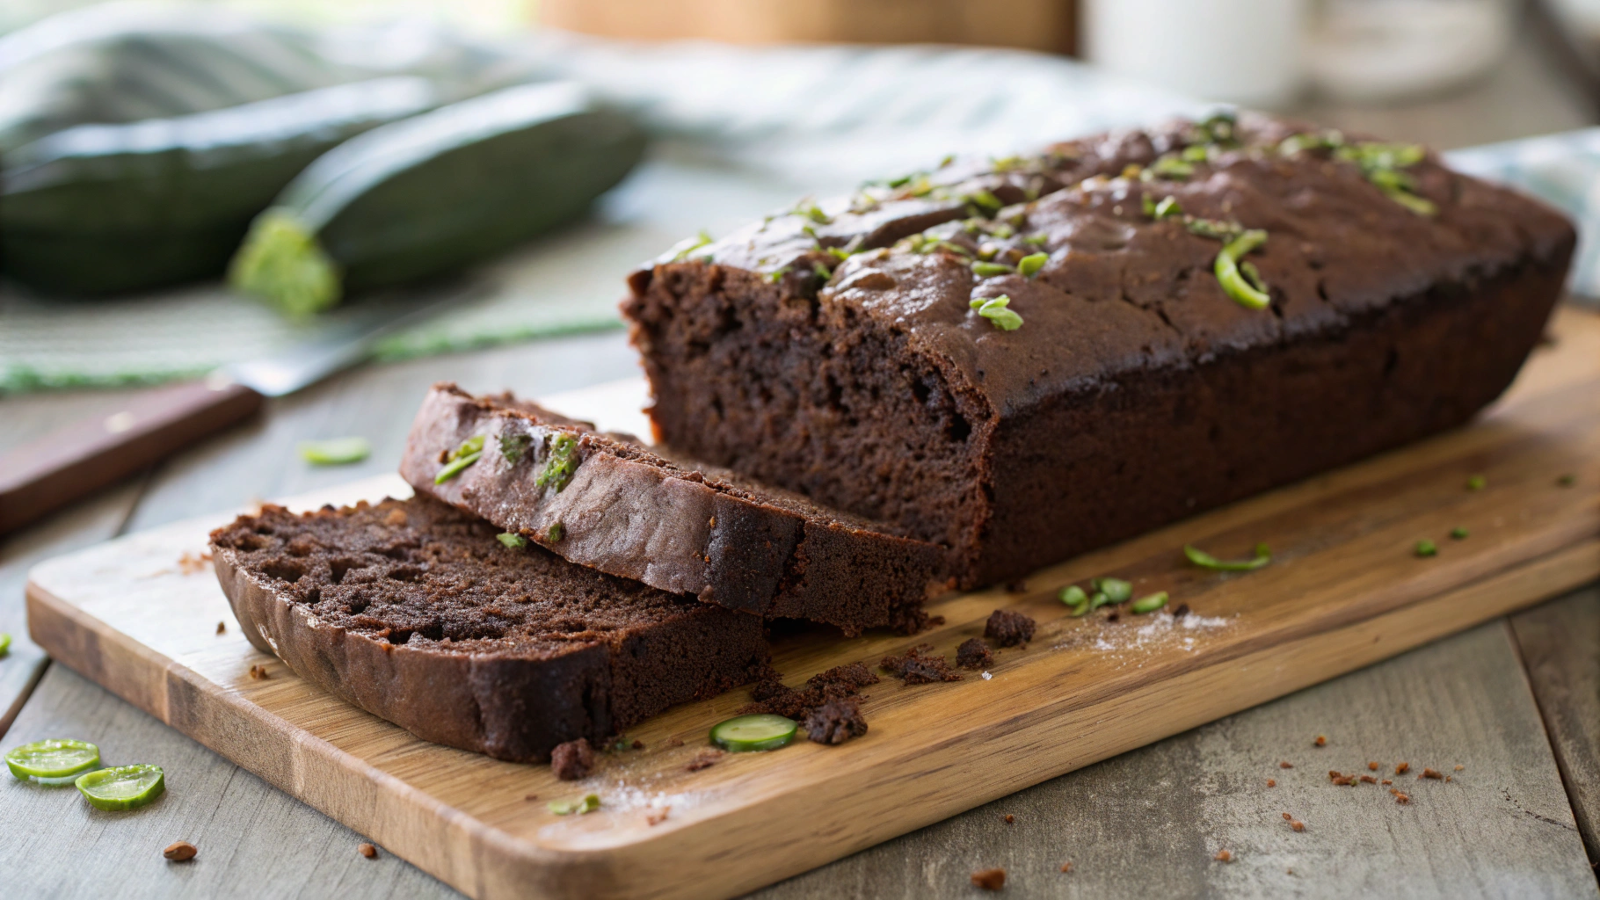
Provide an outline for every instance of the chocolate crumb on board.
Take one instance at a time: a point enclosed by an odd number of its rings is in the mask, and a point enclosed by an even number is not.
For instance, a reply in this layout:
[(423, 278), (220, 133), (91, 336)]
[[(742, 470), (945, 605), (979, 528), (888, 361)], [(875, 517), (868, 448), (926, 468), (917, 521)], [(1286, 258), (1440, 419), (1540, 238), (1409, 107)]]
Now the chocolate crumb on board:
[(377, 848), (371, 843), (367, 842), (363, 842), (358, 845), (358, 852), (364, 857), (368, 859), (375, 859), (378, 855)]
[(887, 655), (880, 661), (879, 666), (882, 670), (902, 679), (908, 685), (923, 684), (961, 680), (961, 675), (950, 671), (948, 661), (942, 655), (930, 654), (931, 646), (925, 644), (912, 647), (902, 656)]
[(1276, 782), (1275, 779), (1267, 779), (1267, 787), (1271, 788), (1276, 786)]
[(1000, 647), (1025, 646), (1027, 641), (1032, 640), (1036, 627), (1035, 619), (1013, 610), (995, 609), (986, 622), (984, 637), (991, 639)]
[(1172, 609), (1171, 613), (1174, 618), (1181, 618), (1188, 615), (1191, 611), (1190, 606), (1186, 603), (1181, 603), (1176, 608)]
[(165, 848), (162, 855), (165, 859), (176, 862), (185, 862), (193, 859), (198, 853), (197, 847), (188, 841), (177, 841)]
[(223, 635), (226, 631), (226, 627), (224, 622), (219, 621), (217, 625), (215, 634), (219, 635)]
[(993, 655), (987, 644), (981, 638), (971, 638), (959, 645), (957, 649), (956, 661), (957, 667), (977, 670), (986, 668), (993, 662)]
[(703, 750), (684, 767), (690, 772), (697, 772), (715, 765), (724, 754), (719, 750)]
[(1008, 582), (1005, 586), (1006, 593), (1018, 594), (1027, 592), (1027, 584), (1025, 580), (1015, 580)]
[(551, 769), (559, 780), (568, 781), (579, 780), (588, 776), (593, 769), (595, 758), (593, 749), (587, 739), (583, 737), (557, 745), (551, 752)]
[(1318, 735), (1314, 741), (1314, 745), (1318, 747), (1324, 747), (1327, 743), (1327, 739), (1325, 735)]
[(1214, 860), (1221, 862), (1231, 862), (1233, 857), (1230, 850), (1225, 849), (1221, 849), (1213, 856)]
[(257, 664), (252, 666), (249, 670), (249, 677), (255, 680), (262, 680), (270, 678), (270, 674), (265, 666)]
[(646, 746), (642, 740), (634, 739), (631, 743), (631, 749), (636, 750), (642, 750)]
[(1073, 863), (1069, 861), (1063, 863), (1060, 868), (1060, 872), (1065, 873), (1070, 873), (1073, 869)]
[(535, 794), (527, 794), (524, 798), (525, 801), (536, 801), (539, 799), (539, 795)]
[(1120, 621), (1120, 614), (1116, 610), (1107, 615), (1104, 621), (1108, 623), (1116, 623)]
[(1418, 777), (1419, 780), (1425, 778), (1437, 780), (1442, 780), (1444, 776), (1439, 772), (1430, 768), (1425, 767), (1423, 771)]
[(810, 741), (830, 745), (836, 745), (867, 733), (868, 725), (861, 713), (859, 699), (855, 697), (838, 697), (826, 701), (811, 711), (801, 723)]
[(1410, 768), (1408, 762), (1400, 762), (1395, 769), (1394, 774), (1404, 774), (1409, 771)]
[(863, 663), (858, 662), (835, 667), (813, 676), (799, 689), (790, 688), (783, 684), (779, 673), (770, 670), (751, 688), (751, 696), (755, 702), (739, 709), (739, 714), (768, 713), (798, 720), (805, 718), (810, 712), (831, 699), (856, 696), (860, 688), (881, 682)]
[(972, 873), (971, 878), (972, 884), (984, 890), (997, 891), (1003, 889), (1006, 878), (1006, 871), (1001, 868), (993, 868)]

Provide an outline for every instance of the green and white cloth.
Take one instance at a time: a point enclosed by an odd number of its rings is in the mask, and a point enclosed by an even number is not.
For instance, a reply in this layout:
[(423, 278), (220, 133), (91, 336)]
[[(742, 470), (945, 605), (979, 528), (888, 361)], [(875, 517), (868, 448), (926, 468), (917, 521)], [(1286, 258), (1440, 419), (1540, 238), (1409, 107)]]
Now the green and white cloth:
[[(450, 291), (461, 299), (448, 313), (386, 340), (379, 357), (400, 358), (461, 350), (502, 342), (620, 326), (616, 305), (630, 268), (703, 228), (717, 235), (811, 193), (822, 196), (851, 190), (865, 180), (930, 166), (948, 152), (1005, 155), (1067, 137), (1205, 111), (1205, 105), (1119, 81), (1062, 58), (1018, 51), (916, 47), (789, 47), (756, 49), (707, 44), (632, 45), (547, 32), (461, 56), (533, 78), (574, 78), (640, 115), (657, 139), (649, 161), (600, 203), (591, 219), (432, 290)], [(69, 386), (139, 383), (194, 376), (224, 363), (273, 352), (338, 319), (297, 325), (215, 283), (150, 295), (80, 302), (28, 296), (13, 286), (0, 287), (0, 393)], [(1587, 196), (1600, 189), (1600, 129), (1451, 153), (1449, 161), (1469, 171), (1523, 187), (1574, 214), (1585, 234), (1572, 286), (1581, 295), (1600, 296), (1599, 233)]]

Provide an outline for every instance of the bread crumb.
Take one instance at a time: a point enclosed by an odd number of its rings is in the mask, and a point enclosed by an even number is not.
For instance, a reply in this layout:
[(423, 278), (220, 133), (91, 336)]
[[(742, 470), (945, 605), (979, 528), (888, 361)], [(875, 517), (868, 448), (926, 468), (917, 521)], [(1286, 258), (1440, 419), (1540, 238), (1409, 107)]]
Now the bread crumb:
[(684, 744), (683, 740), (676, 737), (668, 739), (665, 743), (665, 746), (669, 748), (674, 748), (683, 746)]
[(1368, 761), (1367, 768), (1371, 771), (1376, 771), (1380, 769), (1380, 764), (1376, 761)]
[(527, 794), (524, 798), (525, 801), (536, 801), (539, 799), (539, 795), (535, 794)]
[(1410, 768), (1408, 762), (1400, 762), (1396, 767), (1393, 774), (1404, 774), (1409, 771)]
[(1395, 789), (1391, 789), (1391, 793), (1396, 797), (1396, 803), (1403, 805), (1409, 804), (1411, 798), (1406, 794)]
[(984, 637), (993, 641), (1000, 647), (1024, 646), (1033, 638), (1036, 627), (1035, 619), (1013, 610), (995, 609), (986, 621)]
[(1294, 768), (1292, 764), (1286, 761), (1280, 761), (1279, 766), (1282, 769), (1289, 769)]
[(993, 891), (999, 891), (1004, 887), (1006, 876), (1005, 870), (1001, 868), (993, 868), (972, 873), (970, 878), (973, 885), (984, 890)]
[(1304, 823), (1298, 820), (1292, 820), (1288, 823), (1291, 829), (1296, 832), (1303, 832), (1305, 828)]
[(200, 573), (210, 568), (213, 560), (212, 553), (208, 551), (196, 554), (187, 551), (181, 554), (177, 562), (178, 570), (184, 575), (191, 575)]
[(1464, 766), (1459, 764), (1454, 766), (1454, 771), (1458, 772), (1464, 770)]
[(588, 776), (594, 768), (595, 755), (592, 747), (586, 738), (580, 737), (575, 740), (565, 742), (556, 746), (551, 752), (551, 768), (558, 780), (567, 781), (579, 780)]
[(198, 852), (196, 846), (186, 841), (177, 841), (165, 848), (162, 855), (165, 859), (176, 862), (184, 862), (194, 859)]
[(1392, 780), (1387, 779), (1383, 779), (1380, 783), (1385, 786), (1392, 785)]
[(1221, 862), (1231, 862), (1233, 857), (1230, 850), (1225, 849), (1221, 849), (1213, 856), (1214, 860)]
[(1013, 824), (1015, 820), (1015, 816), (1011, 814), (1006, 814), (1004, 817), (1004, 821), (1008, 824)]
[(386, 516), (386, 524), (397, 528), (405, 526), (407, 523), (406, 513), (400, 508), (395, 506)]
[(631, 743), (631, 749), (636, 750), (642, 750), (646, 746), (642, 740), (634, 739)]
[(1060, 868), (1060, 872), (1065, 873), (1070, 873), (1073, 869), (1073, 863), (1069, 861), (1063, 863)]
[(650, 827), (656, 826), (667, 820), (670, 812), (670, 807), (661, 807), (658, 811), (648, 814), (646, 818), (647, 825)]
[(1286, 821), (1292, 820), (1292, 815), (1287, 812), (1282, 812), (1282, 818)]
[(1361, 775), (1359, 779), (1361, 783), (1376, 784), (1378, 779), (1370, 775)]
[(367, 842), (363, 842), (358, 845), (358, 852), (364, 857), (368, 859), (373, 859), (377, 858), (378, 854), (377, 848), (371, 843)]
[(1324, 747), (1327, 743), (1327, 738), (1323, 735), (1318, 735), (1314, 741), (1314, 745), (1318, 747)]
[(723, 755), (723, 751), (715, 750), (703, 750), (684, 767), (690, 772), (697, 772), (715, 765)]
[(217, 624), (215, 633), (218, 635), (223, 635), (226, 631), (226, 627), (224, 622), (219, 621)]
[(1267, 787), (1272, 788), (1276, 786), (1276, 782), (1275, 779), (1268, 779), (1266, 783)]
[(1439, 772), (1430, 768), (1425, 767), (1422, 773), (1418, 776), (1419, 780), (1424, 778), (1437, 780), (1441, 780), (1444, 776)]
[(267, 667), (257, 664), (250, 667), (249, 672), (249, 677), (255, 680), (264, 680), (271, 677)]

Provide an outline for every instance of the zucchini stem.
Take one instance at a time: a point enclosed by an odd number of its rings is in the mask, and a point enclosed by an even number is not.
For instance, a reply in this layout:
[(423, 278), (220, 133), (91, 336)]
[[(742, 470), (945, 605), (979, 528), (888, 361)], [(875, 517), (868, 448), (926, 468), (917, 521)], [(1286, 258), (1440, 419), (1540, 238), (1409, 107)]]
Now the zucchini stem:
[(229, 281), (236, 289), (261, 297), (291, 317), (301, 318), (332, 308), (341, 298), (340, 271), (309, 230), (290, 213), (281, 209), (269, 209), (256, 218), (229, 267)]

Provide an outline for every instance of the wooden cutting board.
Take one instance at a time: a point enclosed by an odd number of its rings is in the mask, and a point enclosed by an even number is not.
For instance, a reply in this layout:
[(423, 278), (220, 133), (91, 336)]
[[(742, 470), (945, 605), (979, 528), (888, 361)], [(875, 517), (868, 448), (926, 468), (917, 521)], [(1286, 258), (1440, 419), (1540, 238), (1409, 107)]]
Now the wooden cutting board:
[[(748, 701), (744, 690), (674, 709), (628, 733), (645, 748), (608, 752), (598, 773), (580, 785), (555, 782), (547, 767), (512, 764), (430, 744), (318, 691), (245, 642), (206, 564), (195, 565), (210, 529), (230, 519), (227, 512), (138, 534), (42, 564), (30, 574), (28, 605), (32, 637), (56, 659), (473, 897), (710, 897), (731, 895), (778, 880), (1068, 771), (1316, 683), (1600, 577), (1600, 317), (1568, 309), (1552, 324), (1553, 344), (1539, 349), (1506, 399), (1468, 428), (1202, 516), (1039, 572), (1018, 593), (999, 589), (940, 599), (931, 607), (945, 625), (911, 639), (875, 633), (846, 641), (821, 630), (783, 636), (774, 646), (775, 666), (794, 683), (833, 665), (877, 659), (922, 641), (949, 655), (997, 608), (1020, 609), (1040, 622), (1029, 647), (1000, 651), (987, 674), (967, 673), (961, 682), (910, 687), (889, 680), (866, 691), (870, 734), (837, 748), (803, 743), (779, 751), (727, 756), (694, 773), (687, 764), (706, 749), (706, 730)], [(1061, 585), (1102, 574), (1132, 579), (1139, 594), (1169, 590), (1170, 609), (1148, 616), (1069, 618), (1054, 594)], [(637, 432), (643, 386), (630, 382), (549, 401), (559, 409)], [(1192, 542), (1221, 555), (1244, 555), (1260, 540), (1272, 544), (1275, 562), (1254, 574), (1218, 574), (1188, 566), (1178, 548)], [(396, 477), (292, 500), (302, 508), (406, 492)], [(557, 817), (545, 803), (597, 792), (604, 805), (588, 815)], [(1419, 559), (1412, 549), (1424, 537), (1438, 543), (1438, 556)], [(1473, 474), (1486, 477), (1481, 491), (1465, 487)]]

